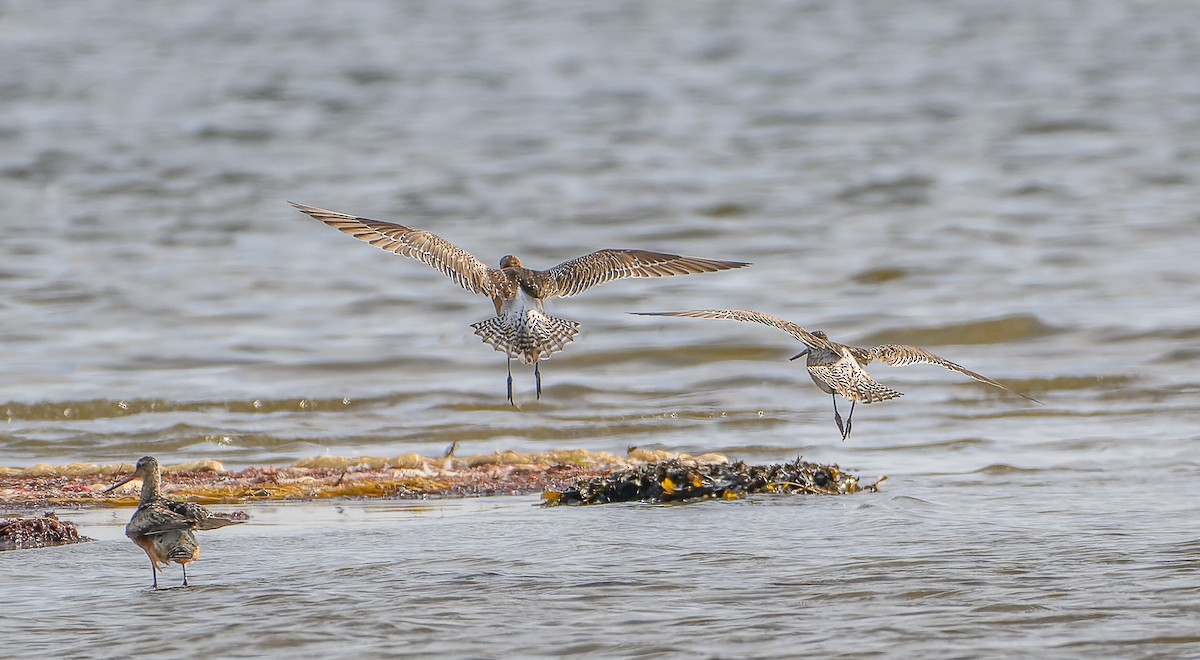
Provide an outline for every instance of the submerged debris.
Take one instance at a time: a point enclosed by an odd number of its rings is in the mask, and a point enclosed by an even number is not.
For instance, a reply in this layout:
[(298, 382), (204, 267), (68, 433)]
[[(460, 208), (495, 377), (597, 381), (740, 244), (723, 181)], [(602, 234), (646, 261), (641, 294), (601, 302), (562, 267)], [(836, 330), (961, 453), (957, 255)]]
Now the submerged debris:
[(0, 550), (35, 548), (68, 544), (91, 540), (90, 538), (80, 536), (76, 526), (73, 522), (59, 520), (52, 511), (43, 516), (37, 517), (0, 520)]
[(602, 476), (581, 478), (573, 485), (560, 491), (548, 491), (543, 494), (544, 505), (574, 505), (635, 501), (646, 502), (675, 502), (714, 499), (736, 499), (746, 494), (762, 493), (839, 495), (865, 491), (875, 492), (882, 479), (868, 486), (860, 486), (858, 478), (844, 472), (836, 465), (823, 465), (798, 459), (790, 463), (766, 465), (749, 465), (741, 461), (730, 463), (700, 463), (693, 461), (667, 460), (630, 468)]

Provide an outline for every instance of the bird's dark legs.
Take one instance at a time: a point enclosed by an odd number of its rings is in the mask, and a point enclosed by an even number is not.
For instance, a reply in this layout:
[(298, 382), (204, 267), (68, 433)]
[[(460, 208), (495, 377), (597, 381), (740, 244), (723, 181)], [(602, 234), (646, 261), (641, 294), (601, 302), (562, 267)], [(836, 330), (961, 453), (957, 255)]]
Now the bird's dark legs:
[(153, 559), (151, 559), (152, 575), (152, 588), (157, 590), (157, 573), (156, 566)]
[(183, 586), (188, 586), (188, 584), (186, 572), (186, 564), (181, 564), (182, 569), (183, 573)]
[(507, 399), (511, 405), (515, 407), (515, 403), (513, 399), (512, 385), (511, 362), (511, 356), (508, 361), (507, 388)]
[(852, 401), (850, 412), (846, 420), (845, 433), (843, 437), (843, 442), (850, 435), (852, 427), (852, 419), (855, 406), (857, 401)]
[(837, 408), (836, 402), (837, 398), (837, 394), (833, 392), (832, 396), (835, 415), (835, 421), (839, 430), (842, 435), (843, 440), (845, 440), (847, 433), (843, 420)]
[(536, 398), (540, 400), (540, 395), (542, 391), (542, 384), (539, 367), (539, 363), (535, 361), (535, 371), (534, 371), (536, 386)]

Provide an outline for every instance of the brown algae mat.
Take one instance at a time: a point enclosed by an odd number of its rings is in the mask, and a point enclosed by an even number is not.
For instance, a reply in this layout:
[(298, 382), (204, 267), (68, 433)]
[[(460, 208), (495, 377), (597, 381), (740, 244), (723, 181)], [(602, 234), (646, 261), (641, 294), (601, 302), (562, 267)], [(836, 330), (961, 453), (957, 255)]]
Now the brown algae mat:
[[(230, 472), (215, 460), (164, 466), (163, 491), (168, 498), (204, 504), (233, 504), (266, 501), (387, 498), (408, 499), (542, 493), (545, 504), (589, 504), (624, 501), (668, 502), (718, 498), (729, 499), (753, 493), (810, 494), (847, 494), (876, 488), (876, 484), (866, 486), (837, 467), (797, 461), (779, 465), (753, 466), (715, 454), (696, 456), (632, 449), (627, 456), (575, 450), (527, 454), (504, 452), (467, 457), (428, 458), (413, 454), (391, 457), (319, 457), (304, 459), (288, 467), (251, 467)], [(135, 481), (106, 496), (102, 491), (133, 470), (132, 464), (75, 464), (59, 466), (41, 465), (25, 468), (0, 468), (0, 511), (70, 506), (136, 506), (139, 482)]]
[(712, 499), (738, 499), (744, 495), (760, 493), (842, 495), (863, 491), (876, 492), (884, 477), (870, 485), (860, 485), (859, 479), (844, 472), (838, 466), (812, 463), (797, 459), (788, 464), (750, 465), (743, 462), (698, 463), (694, 461), (674, 459), (649, 463), (593, 478), (582, 477), (566, 489), (545, 491), (542, 498), (546, 505), (579, 505), (637, 501), (642, 502), (681, 502)]
[(0, 550), (26, 549), (69, 544), (92, 540), (79, 534), (74, 522), (60, 520), (52, 511), (43, 515), (31, 517), (8, 517), (0, 519)]

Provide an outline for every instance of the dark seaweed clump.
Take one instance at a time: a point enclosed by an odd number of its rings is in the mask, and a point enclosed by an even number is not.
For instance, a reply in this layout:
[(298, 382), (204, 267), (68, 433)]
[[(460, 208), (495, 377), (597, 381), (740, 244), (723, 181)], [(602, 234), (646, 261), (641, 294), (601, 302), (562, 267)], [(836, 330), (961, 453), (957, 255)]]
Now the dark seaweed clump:
[(876, 489), (876, 484), (860, 487), (858, 478), (843, 472), (837, 465), (822, 465), (798, 459), (790, 463), (766, 465), (749, 465), (743, 462), (703, 464), (673, 460), (651, 463), (598, 477), (581, 479), (560, 492), (547, 492), (542, 495), (545, 505), (577, 505), (635, 501), (646, 502), (676, 502), (713, 499), (736, 499), (747, 494), (761, 493), (838, 495)]
[(69, 521), (59, 520), (52, 512), (41, 517), (0, 520), (0, 550), (25, 549), (68, 544), (92, 540), (86, 537), (81, 537), (75, 524)]

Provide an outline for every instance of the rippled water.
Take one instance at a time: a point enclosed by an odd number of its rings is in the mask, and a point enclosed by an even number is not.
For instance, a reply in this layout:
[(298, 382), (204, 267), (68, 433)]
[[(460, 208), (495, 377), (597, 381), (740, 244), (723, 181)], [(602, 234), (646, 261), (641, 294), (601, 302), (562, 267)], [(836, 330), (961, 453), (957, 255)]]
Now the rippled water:
[[(864, 476), (890, 475), (884, 494), (838, 498), (542, 511), (529, 500), (250, 508), (254, 523), (206, 535), (194, 590), (144, 591), (144, 556), (120, 534), (129, 511), (79, 513), (94, 544), (0, 555), (0, 589), (25, 613), (0, 619), (4, 639), (38, 652), (199, 654), (413, 652), (451, 655), (680, 652), (723, 655), (1033, 652), (1189, 655), (1197, 639), (1200, 358), (1200, 192), (1200, 10), (1192, 4), (888, 3), (338, 3), (269, 3), (168, 6), (0, 4), (0, 318), (0, 454), (3, 464), (218, 459), (233, 467), (321, 455), (436, 453), (456, 439), (460, 454), (575, 447), (621, 452), (628, 444), (765, 461), (796, 456), (839, 463)], [(550, 309), (584, 324), (578, 341), (543, 365), (544, 397), (536, 402), (528, 367), (514, 368), (518, 412), (504, 402), (504, 360), (469, 330), (492, 309), (423, 265), (376, 251), (294, 212), (285, 199), (430, 228), (493, 264), (510, 251), (539, 268), (603, 247), (639, 247), (755, 262), (743, 272), (608, 284)], [(634, 317), (624, 311), (737, 306), (776, 314), (850, 343), (914, 342), (1047, 402), (1041, 407), (935, 368), (873, 369), (904, 398), (858, 409), (850, 442), (838, 440), (828, 400), (807, 381), (792, 338), (768, 328), (726, 322)]]

